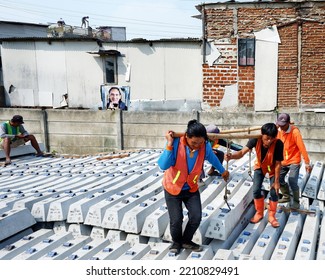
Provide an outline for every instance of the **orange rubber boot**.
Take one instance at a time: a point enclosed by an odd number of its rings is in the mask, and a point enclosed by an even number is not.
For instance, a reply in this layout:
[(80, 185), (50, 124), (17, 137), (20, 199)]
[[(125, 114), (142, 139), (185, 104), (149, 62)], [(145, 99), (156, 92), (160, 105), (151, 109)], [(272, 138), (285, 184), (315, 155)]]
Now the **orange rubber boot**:
[(262, 198), (254, 199), (254, 203), (256, 211), (255, 215), (254, 216), (250, 221), (252, 223), (258, 223), (262, 218), (263, 220), (264, 214), (264, 197), (260, 197)]
[(271, 223), (272, 227), (276, 228), (280, 226), (280, 225), (275, 216), (277, 209), (278, 202), (276, 200), (276, 202), (269, 200), (269, 208), (268, 217), (268, 221)]

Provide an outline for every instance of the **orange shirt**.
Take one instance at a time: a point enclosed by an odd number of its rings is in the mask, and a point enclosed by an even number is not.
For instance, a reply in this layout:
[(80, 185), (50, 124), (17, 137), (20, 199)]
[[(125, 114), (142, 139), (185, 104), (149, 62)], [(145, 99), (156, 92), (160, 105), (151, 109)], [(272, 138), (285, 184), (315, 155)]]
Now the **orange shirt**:
[(310, 160), (305, 146), (302, 137), (298, 128), (292, 125), (289, 125), (289, 127), (287, 131), (283, 131), (279, 129), (277, 138), (281, 140), (284, 144), (284, 159), (281, 163), (282, 165), (299, 164), (301, 163), (301, 156), (302, 156), (305, 162), (305, 164), (310, 164)]

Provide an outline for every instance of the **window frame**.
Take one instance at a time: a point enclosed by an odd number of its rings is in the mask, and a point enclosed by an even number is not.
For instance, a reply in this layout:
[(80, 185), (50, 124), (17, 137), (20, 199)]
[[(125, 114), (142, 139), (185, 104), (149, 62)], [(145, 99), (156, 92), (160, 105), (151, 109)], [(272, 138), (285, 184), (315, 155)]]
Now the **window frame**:
[(238, 65), (241, 66), (255, 66), (255, 56), (256, 42), (255, 38), (239, 38), (238, 41)]
[[(118, 71), (117, 64), (117, 56), (115, 55), (106, 55), (103, 60), (104, 68), (104, 83), (110, 85), (117, 85), (118, 83), (118, 76), (117, 69)], [(114, 72), (113, 75), (111, 75), (113, 78), (113, 80), (108, 79), (108, 71), (112, 71)], [(108, 69), (108, 63), (109, 63), (112, 62), (113, 64), (112, 69)]]

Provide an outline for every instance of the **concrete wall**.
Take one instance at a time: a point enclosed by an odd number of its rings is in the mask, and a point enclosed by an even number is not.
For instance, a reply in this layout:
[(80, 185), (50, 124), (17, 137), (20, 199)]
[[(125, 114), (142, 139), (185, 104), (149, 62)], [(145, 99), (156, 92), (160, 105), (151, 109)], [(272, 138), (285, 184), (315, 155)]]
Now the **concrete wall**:
[[(16, 113), (23, 115), (25, 120), (25, 128), (36, 136), (39, 141), (44, 143), (48, 150), (66, 154), (96, 154), (116, 150), (124, 149), (163, 148), (165, 144), (165, 134), (168, 129), (184, 133), (189, 120), (198, 119), (205, 125), (213, 123), (219, 126), (221, 130), (257, 126), (276, 121), (276, 113), (240, 113), (206, 112), (158, 112), (104, 111), (76, 110), (36, 110), (22, 109), (16, 110), (12, 108), (0, 108), (1, 121), (5, 121), (11, 118)], [(291, 118), (300, 129), (310, 156), (313, 161), (319, 160), (324, 161), (325, 157), (325, 140), (323, 136), (325, 132), (325, 113), (304, 112), (306, 113), (290, 113)], [(245, 144), (247, 140), (237, 140), (238, 144)]]

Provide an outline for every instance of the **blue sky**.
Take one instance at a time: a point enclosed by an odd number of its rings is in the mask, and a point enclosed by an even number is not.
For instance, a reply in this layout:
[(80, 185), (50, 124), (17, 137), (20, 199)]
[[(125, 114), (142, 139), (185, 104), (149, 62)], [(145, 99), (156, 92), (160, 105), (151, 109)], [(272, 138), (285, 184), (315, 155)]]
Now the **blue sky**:
[(126, 27), (127, 39), (138, 38), (152, 39), (171, 38), (185, 38), (189, 37), (200, 38), (202, 33), (200, 20), (191, 16), (200, 14), (195, 7), (204, 1), (186, 0), (87, 0), (57, 0), (53, 1), (27, 0), (0, 0), (0, 20), (7, 21), (15, 21), (33, 23), (40, 23), (44, 24), (57, 22), (61, 17), (68, 25), (80, 26), (82, 16), (89, 16), (89, 23), (91, 27), (106, 26), (119, 26)]

